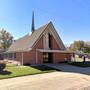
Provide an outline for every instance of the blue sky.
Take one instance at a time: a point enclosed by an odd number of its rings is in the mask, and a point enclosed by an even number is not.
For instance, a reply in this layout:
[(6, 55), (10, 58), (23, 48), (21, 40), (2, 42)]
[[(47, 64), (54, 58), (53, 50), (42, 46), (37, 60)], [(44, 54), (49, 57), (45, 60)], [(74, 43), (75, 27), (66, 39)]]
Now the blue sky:
[(35, 14), (35, 27), (36, 29), (41, 26), (49, 22), (50, 21), (52, 21), (57, 31), (65, 44), (69, 44), (73, 42), (75, 40), (79, 40), (90, 41), (90, 0), (0, 0), (0, 29), (4, 28), (5, 29), (11, 33), (14, 37), (16, 39), (23, 36), (29, 32), (31, 31), (31, 26), (32, 14), (32, 10), (34, 10)]

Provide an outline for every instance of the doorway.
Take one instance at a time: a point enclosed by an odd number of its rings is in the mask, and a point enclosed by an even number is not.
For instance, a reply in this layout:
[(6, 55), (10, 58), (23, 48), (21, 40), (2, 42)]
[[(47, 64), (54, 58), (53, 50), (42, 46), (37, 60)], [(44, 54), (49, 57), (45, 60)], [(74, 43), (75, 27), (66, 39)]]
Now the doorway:
[(43, 63), (53, 63), (53, 54), (51, 53), (44, 52), (43, 55)]

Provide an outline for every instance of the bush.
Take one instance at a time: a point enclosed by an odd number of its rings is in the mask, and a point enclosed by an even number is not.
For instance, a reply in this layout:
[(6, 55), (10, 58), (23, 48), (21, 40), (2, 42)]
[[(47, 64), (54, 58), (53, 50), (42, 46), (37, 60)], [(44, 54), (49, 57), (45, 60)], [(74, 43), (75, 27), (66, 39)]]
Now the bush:
[(73, 62), (68, 64), (73, 65), (83, 67), (90, 67), (90, 62)]
[(27, 63), (23, 65), (27, 66), (30, 66), (32, 64), (29, 63)]
[(90, 59), (90, 56), (87, 57)]
[(0, 71), (3, 71), (4, 68), (5, 70), (6, 64), (5, 62), (0, 62)]

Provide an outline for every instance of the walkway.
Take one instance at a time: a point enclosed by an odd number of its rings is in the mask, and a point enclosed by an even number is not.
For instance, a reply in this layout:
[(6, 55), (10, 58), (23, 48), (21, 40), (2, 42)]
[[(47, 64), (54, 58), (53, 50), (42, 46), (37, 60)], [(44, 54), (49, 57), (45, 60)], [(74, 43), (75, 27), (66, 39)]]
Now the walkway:
[[(0, 90), (90, 90), (90, 75), (89, 77), (90, 71), (89, 73), (90, 69), (90, 68), (83, 68), (75, 67), (70, 65), (64, 64), (59, 64), (55, 65), (50, 65), (52, 66), (60, 68), (63, 71), (48, 73), (43, 74), (31, 75), (27, 76), (19, 77), (8, 79), (0, 80)], [(84, 71), (85, 70), (87, 71)]]

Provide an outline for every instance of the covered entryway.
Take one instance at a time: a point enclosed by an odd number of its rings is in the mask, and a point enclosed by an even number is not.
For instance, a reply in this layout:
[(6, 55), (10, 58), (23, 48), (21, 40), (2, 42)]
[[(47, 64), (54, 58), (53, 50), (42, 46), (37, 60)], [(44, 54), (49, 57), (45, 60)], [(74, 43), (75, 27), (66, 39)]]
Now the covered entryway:
[(46, 63), (55, 63), (53, 64), (61, 62), (70, 61), (71, 59), (71, 54), (70, 56), (71, 52), (64, 50), (66, 51), (62, 50), (54, 50), (48, 49), (50, 50), (46, 49), (36, 49), (40, 52), (43, 53), (43, 59), (42, 57), (43, 61), (41, 62)]

